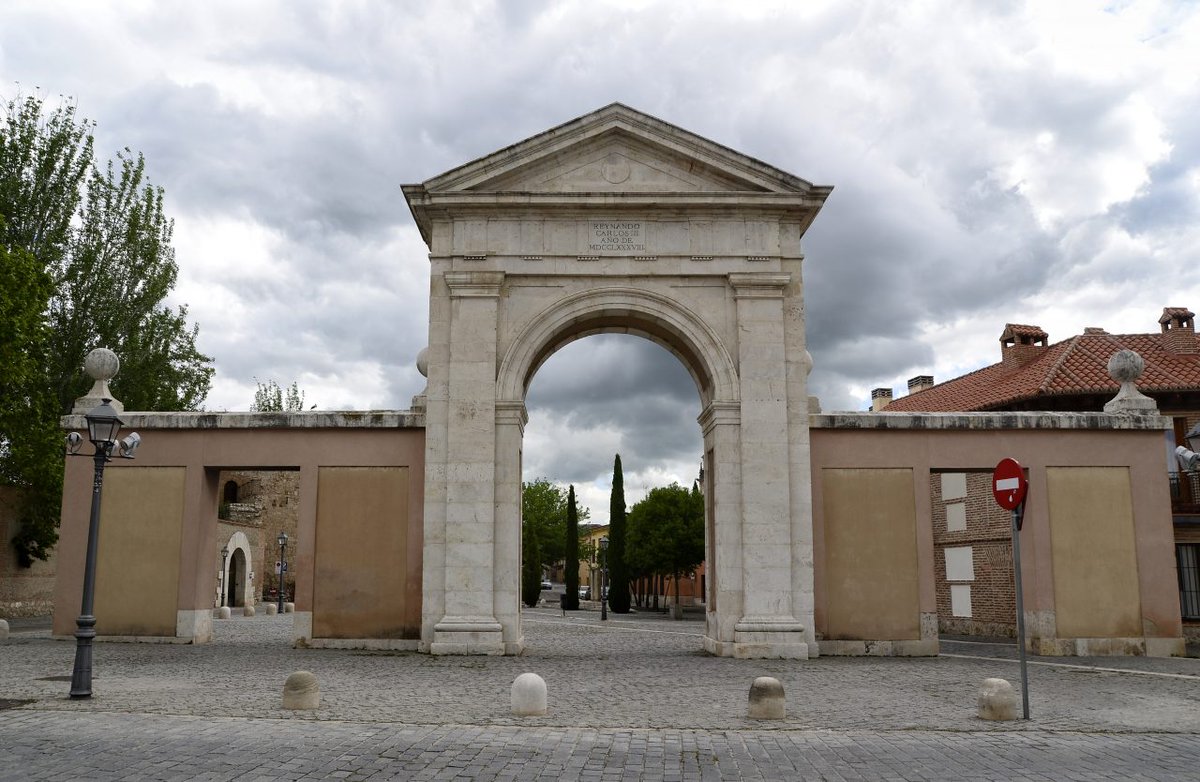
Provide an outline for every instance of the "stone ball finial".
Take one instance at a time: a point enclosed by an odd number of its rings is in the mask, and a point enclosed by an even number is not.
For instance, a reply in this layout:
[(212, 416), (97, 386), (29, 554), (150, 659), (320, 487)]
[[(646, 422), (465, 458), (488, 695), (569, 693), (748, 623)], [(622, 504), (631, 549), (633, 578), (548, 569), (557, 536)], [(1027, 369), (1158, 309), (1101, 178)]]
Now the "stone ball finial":
[(1158, 412), (1157, 405), (1154, 399), (1143, 394), (1137, 389), (1135, 381), (1144, 371), (1145, 363), (1142, 357), (1132, 350), (1122, 349), (1113, 354), (1107, 365), (1109, 375), (1121, 385), (1116, 396), (1104, 405), (1105, 413), (1120, 414), (1151, 415)]
[(108, 381), (117, 375), (120, 367), (119, 357), (112, 350), (100, 347), (93, 350), (85, 357), (84, 368), (88, 375), (95, 381)]
[(1141, 356), (1134, 351), (1127, 349), (1122, 349), (1113, 354), (1108, 363), (1107, 367), (1110, 377), (1120, 383), (1132, 382), (1141, 376), (1144, 370), (1145, 364)]
[(72, 411), (76, 414), (85, 414), (100, 404), (103, 400), (108, 399), (112, 407), (120, 414), (124, 409), (122, 403), (116, 399), (108, 385), (108, 381), (117, 375), (120, 367), (118, 356), (112, 350), (105, 348), (96, 348), (86, 356), (83, 367), (86, 372), (94, 381), (92, 389), (84, 396), (76, 399)]
[(418, 354), (416, 360), (416, 367), (421, 375), (427, 378), (428, 376), (428, 347), (424, 347)]

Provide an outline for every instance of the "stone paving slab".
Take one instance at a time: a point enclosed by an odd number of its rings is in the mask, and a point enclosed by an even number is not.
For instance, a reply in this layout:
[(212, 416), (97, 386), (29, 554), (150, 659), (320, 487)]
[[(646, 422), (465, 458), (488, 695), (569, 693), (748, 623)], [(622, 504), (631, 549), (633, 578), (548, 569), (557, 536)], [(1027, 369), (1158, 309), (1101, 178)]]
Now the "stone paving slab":
[[(823, 658), (807, 661), (750, 661), (708, 657), (699, 650), (703, 624), (692, 615), (678, 623), (652, 613), (621, 615), (602, 623), (594, 613), (535, 609), (523, 613), (528, 652), (519, 658), (435, 657), (414, 653), (290, 648), (291, 614), (215, 621), (215, 643), (203, 646), (97, 643), (93, 699), (73, 702), (65, 696), (74, 655), (73, 642), (51, 640), (46, 631), (26, 631), (0, 644), (0, 701), (33, 701), (0, 711), (0, 744), (19, 764), (0, 762), (0, 779), (55, 778), (54, 752), (72, 769), (59, 778), (365, 779), (426, 778), (732, 779), (739, 778), (884, 779), (1195, 779), (1200, 777), (1200, 659), (1030, 657), (1032, 721), (990, 723), (975, 718), (975, 692), (982, 679), (997, 675), (1018, 684), (1018, 666), (998, 647), (948, 643), (940, 658)], [(787, 695), (788, 719), (763, 723), (745, 717), (749, 686), (761, 674), (780, 679)], [(517, 718), (508, 713), (511, 682), (526, 670), (541, 674), (548, 684), (550, 709), (545, 717)], [(321, 707), (311, 713), (281, 709), (282, 686), (289, 672), (314, 671), (322, 687)]]
[(0, 742), (6, 750), (0, 780), (113, 779), (178, 780), (282, 780), (339, 779), (356, 780), (779, 780), (1046, 780), (1195, 780), (1200, 763), (1200, 741), (1183, 734), (1115, 735), (905, 731), (723, 731), (494, 727), (452, 725), (412, 726), (375, 723), (248, 720), (229, 718), (21, 711), (0, 712)]

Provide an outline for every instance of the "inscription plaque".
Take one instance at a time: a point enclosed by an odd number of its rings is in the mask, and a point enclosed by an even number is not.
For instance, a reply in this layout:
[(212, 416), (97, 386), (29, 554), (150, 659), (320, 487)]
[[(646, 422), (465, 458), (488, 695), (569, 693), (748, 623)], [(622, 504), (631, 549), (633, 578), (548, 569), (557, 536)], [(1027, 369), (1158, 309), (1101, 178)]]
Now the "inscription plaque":
[(589, 224), (589, 237), (588, 252), (601, 254), (646, 253), (645, 235), (645, 223), (641, 221), (618, 220), (604, 221), (593, 220)]

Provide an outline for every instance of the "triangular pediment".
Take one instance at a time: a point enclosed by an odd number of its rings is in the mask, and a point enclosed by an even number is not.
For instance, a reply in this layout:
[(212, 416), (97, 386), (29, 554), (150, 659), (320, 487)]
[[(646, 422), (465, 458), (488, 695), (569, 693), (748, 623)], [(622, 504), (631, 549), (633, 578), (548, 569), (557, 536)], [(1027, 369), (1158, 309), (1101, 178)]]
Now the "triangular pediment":
[(552, 156), (535, 159), (502, 175), (491, 177), (466, 189), (477, 192), (714, 192), (769, 192), (763, 183), (734, 175), (704, 160), (652, 142), (620, 129), (613, 129)]
[(815, 188), (809, 182), (621, 104), (613, 104), (423, 182), (425, 192), (528, 193), (682, 192), (807, 193)]

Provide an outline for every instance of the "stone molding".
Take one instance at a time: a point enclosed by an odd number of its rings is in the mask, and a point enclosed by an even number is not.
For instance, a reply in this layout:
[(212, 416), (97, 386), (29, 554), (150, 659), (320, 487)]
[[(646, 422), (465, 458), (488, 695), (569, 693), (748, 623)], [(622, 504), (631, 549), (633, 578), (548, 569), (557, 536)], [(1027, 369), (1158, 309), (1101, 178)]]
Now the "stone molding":
[(496, 402), (496, 425), (510, 425), (514, 424), (518, 426), (522, 435), (528, 420), (528, 413), (524, 400), (504, 400)]
[[(611, 286), (588, 289), (568, 296), (552, 304), (532, 318), (524, 328), (510, 339), (497, 376), (498, 396), (504, 399), (524, 398), (527, 379), (536, 368), (536, 362), (545, 357), (547, 348), (577, 325), (611, 312), (619, 313), (635, 322), (640, 319), (658, 326), (666, 326), (703, 366), (688, 366), (695, 378), (700, 371), (708, 375), (712, 389), (699, 388), (702, 398), (710, 394), (715, 399), (738, 399), (740, 386), (734, 362), (714, 329), (700, 316), (676, 300), (655, 292), (637, 288)], [(648, 334), (646, 336), (661, 344), (663, 340)]]
[(784, 288), (791, 282), (791, 274), (745, 272), (743, 273), (729, 273), (730, 284), (734, 290), (735, 298), (783, 298)]
[(459, 272), (452, 271), (444, 273), (444, 278), (452, 298), (498, 298), (506, 273), (497, 271), (483, 271)]
[[(240, 412), (179, 412), (169, 413), (147, 412), (126, 412), (121, 414), (123, 430), (135, 429), (326, 429), (425, 428), (424, 412), (385, 410), (361, 411), (266, 412), (262, 413)], [(61, 426), (66, 430), (86, 429), (86, 419), (79, 414), (61, 417)]]
[(1160, 416), (1135, 416), (1098, 413), (1046, 412), (1005, 412), (895, 413), (882, 412), (878, 413), (835, 413), (810, 415), (810, 427), (817, 429), (931, 430), (1002, 430), (1021, 429), (1054, 430), (1167, 430), (1172, 429), (1171, 419)]
[(739, 401), (714, 401), (705, 407), (697, 419), (703, 436), (707, 437), (717, 425), (738, 426), (741, 422), (741, 406)]

